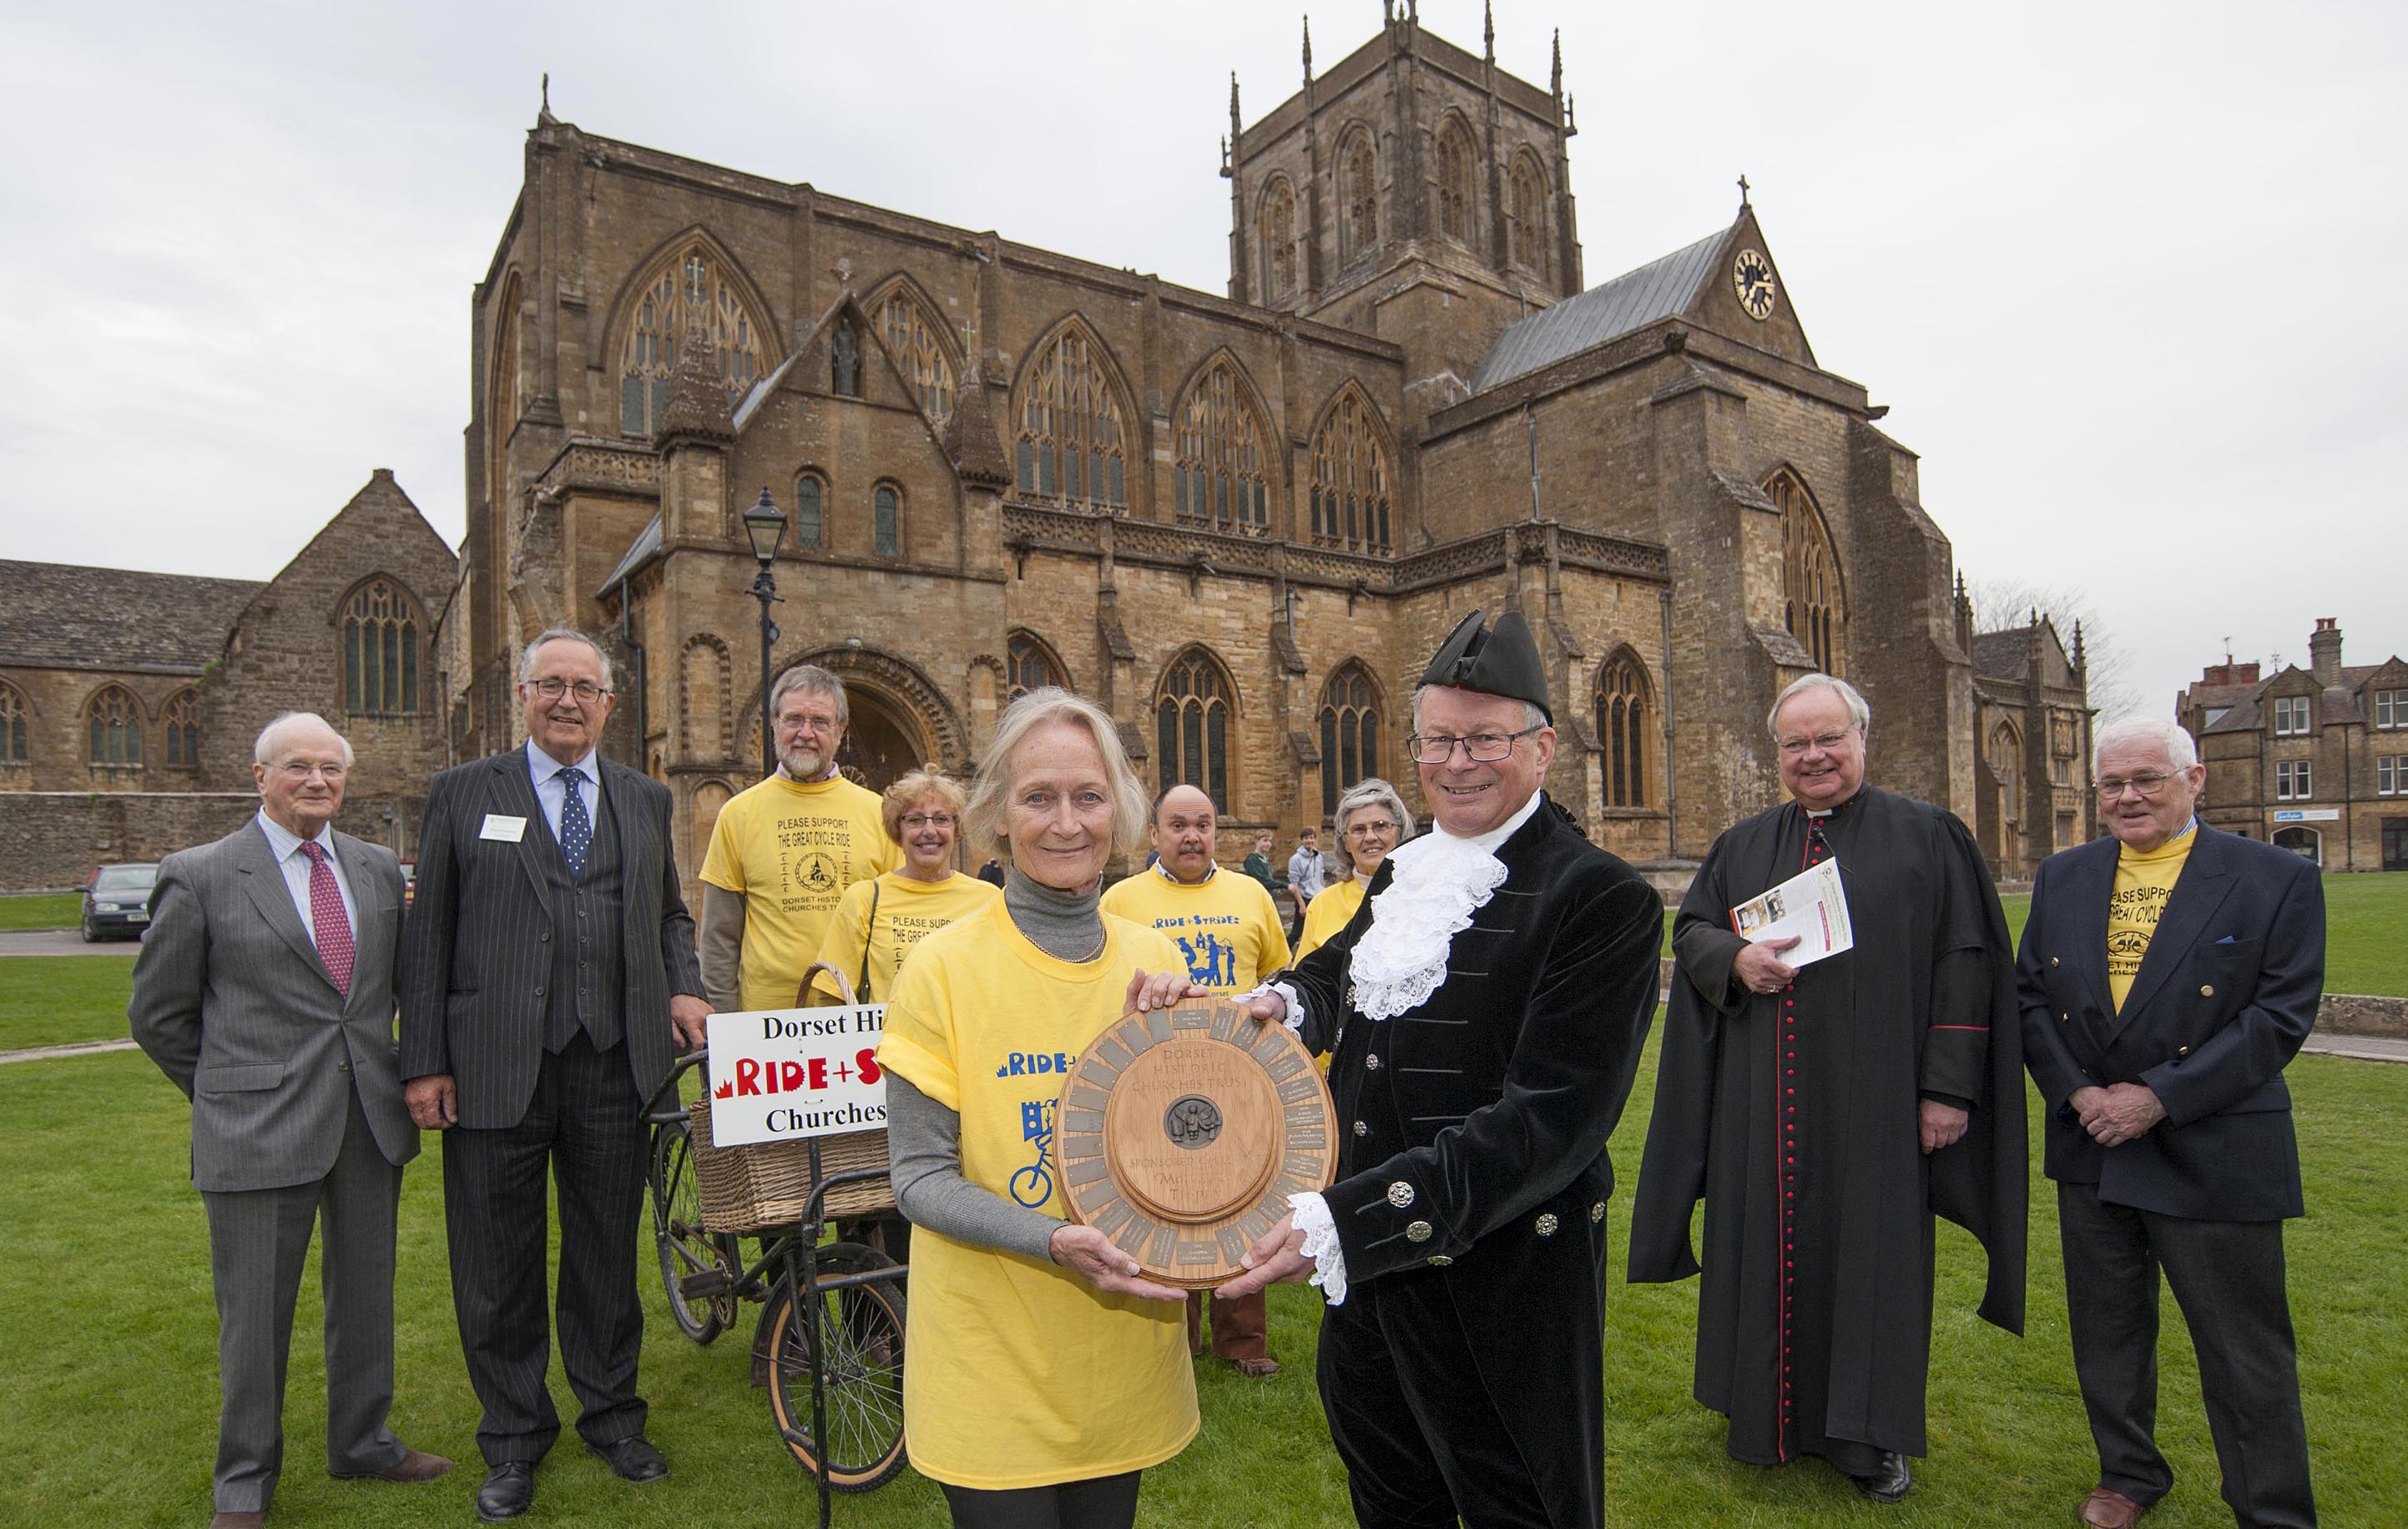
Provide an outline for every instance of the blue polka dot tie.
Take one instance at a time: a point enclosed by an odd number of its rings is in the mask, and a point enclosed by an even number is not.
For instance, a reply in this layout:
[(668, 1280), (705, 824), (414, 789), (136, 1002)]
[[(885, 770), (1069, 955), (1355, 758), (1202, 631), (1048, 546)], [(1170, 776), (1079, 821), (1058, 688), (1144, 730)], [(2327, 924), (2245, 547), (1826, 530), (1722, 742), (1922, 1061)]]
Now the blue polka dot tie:
[(586, 778), (579, 768), (569, 767), (558, 772), (566, 791), (561, 818), (561, 846), (573, 878), (580, 878), (592, 840), (592, 822), (582, 796), (581, 787)]

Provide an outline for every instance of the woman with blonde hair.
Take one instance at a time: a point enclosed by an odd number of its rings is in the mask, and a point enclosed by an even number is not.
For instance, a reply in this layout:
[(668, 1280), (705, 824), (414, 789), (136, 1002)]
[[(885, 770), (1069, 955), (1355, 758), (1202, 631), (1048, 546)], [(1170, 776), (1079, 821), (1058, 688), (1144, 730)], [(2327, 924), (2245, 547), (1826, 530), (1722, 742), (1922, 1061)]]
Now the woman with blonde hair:
[[(889, 993), (909, 951), (926, 935), (982, 909), (1000, 894), (992, 884), (953, 869), (953, 861), (967, 795), (932, 763), (903, 776), (885, 790), (881, 802), (884, 831), (905, 852), (902, 867), (849, 886), (832, 913), (818, 959), (844, 974), (859, 1003), (879, 1003)], [(813, 977), (813, 996), (832, 1001), (841, 996), (833, 978), (824, 969)]]
[(1415, 833), (1415, 821), (1392, 785), (1381, 778), (1365, 778), (1340, 796), (1335, 816), (1336, 836), (1348, 858), (1353, 874), (1327, 886), (1308, 907), (1295, 959), (1300, 962), (1306, 954), (1344, 929), (1365, 899), (1369, 883), (1387, 855)]
[(1049, 686), (1023, 695), (1006, 710), (967, 800), (967, 830), (972, 853), (1000, 852), (1010, 867), (1002, 897), (920, 941), (892, 988), (878, 1061), (886, 1071), (891, 1175), (900, 1207), (915, 1226), (905, 1356), (906, 1431), (911, 1463), (943, 1488), (956, 1529), (1125, 1529), (1134, 1522), (1141, 1470), (1179, 1454), (1199, 1427), (1180, 1291), (1141, 1278), (1138, 1262), (1094, 1228), (1068, 1222), (1054, 1146), (1053, 1105), (1070, 1064), (1097, 1035), (1127, 1013), (1191, 994), (1184, 963), (1166, 936), (1100, 911), (1097, 899), (1105, 866), (1141, 840), (1149, 802), (1107, 714), (1087, 701)]

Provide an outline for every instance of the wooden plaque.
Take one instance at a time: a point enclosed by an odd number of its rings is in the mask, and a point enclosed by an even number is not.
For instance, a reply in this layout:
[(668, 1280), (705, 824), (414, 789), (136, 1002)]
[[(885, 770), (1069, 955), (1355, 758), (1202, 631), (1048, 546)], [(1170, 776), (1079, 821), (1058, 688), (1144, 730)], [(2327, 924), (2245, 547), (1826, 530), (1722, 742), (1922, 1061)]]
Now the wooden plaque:
[(1073, 1221), (1096, 1227), (1139, 1261), (1147, 1278), (1192, 1289), (1211, 1288), (1242, 1271), (1242, 1254), (1287, 1211), (1287, 1196), (1326, 1188), (1338, 1161), (1335, 1110), (1326, 1084), (1299, 1039), (1281, 1023), (1257, 1023), (1242, 1007), (1226, 1000), (1197, 998), (1170, 1008), (1128, 1016), (1097, 1037), (1074, 1065), (1056, 1107), (1054, 1143)]

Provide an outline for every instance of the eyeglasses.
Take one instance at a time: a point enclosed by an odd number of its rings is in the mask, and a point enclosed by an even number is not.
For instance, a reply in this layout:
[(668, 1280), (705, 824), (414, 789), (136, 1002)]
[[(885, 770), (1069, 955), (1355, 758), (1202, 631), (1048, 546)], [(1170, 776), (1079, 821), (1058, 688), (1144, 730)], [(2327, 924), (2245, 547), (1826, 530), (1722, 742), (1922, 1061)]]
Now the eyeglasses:
[(1793, 737), (1777, 739), (1777, 747), (1784, 756), (1799, 757), (1812, 749), (1823, 752), (1831, 752), (1842, 746), (1853, 734), (1846, 731), (1823, 733), (1811, 737)]
[(794, 717), (781, 716), (775, 719), (776, 727), (780, 733), (797, 734), (807, 732), (824, 734), (833, 734), (841, 730), (842, 724), (836, 718), (806, 715)]
[(917, 831), (927, 827), (951, 828), (956, 823), (956, 818), (950, 813), (910, 814), (900, 819), (901, 826), (907, 830)]
[(1398, 825), (1391, 821), (1378, 820), (1351, 824), (1343, 831), (1348, 836), (1364, 837), (1391, 836), (1396, 833)]
[(2112, 801), (2121, 796), (2128, 786), (2144, 799), (2154, 800), (2162, 793), (2172, 777), (2162, 772), (2146, 772), (2129, 778), (2103, 777), (2096, 781), (2097, 793), (2102, 800)]
[(573, 695), (580, 704), (591, 704), (610, 693), (608, 688), (588, 680), (568, 681), (555, 677), (548, 677), (528, 682), (529, 688), (547, 701), (557, 701), (565, 695)]
[(1483, 733), (1462, 737), (1412, 735), (1405, 741), (1408, 754), (1422, 765), (1441, 765), (1448, 762), (1457, 745), (1461, 745), (1469, 760), (1482, 763), (1498, 762), (1509, 756), (1515, 741), (1542, 730), (1545, 723), (1511, 734)]
[(280, 774), (287, 779), (296, 783), (305, 781), (314, 776), (322, 778), (331, 783), (341, 783), (347, 773), (347, 766), (340, 764), (317, 764), (297, 761), (289, 761), (278, 766)]

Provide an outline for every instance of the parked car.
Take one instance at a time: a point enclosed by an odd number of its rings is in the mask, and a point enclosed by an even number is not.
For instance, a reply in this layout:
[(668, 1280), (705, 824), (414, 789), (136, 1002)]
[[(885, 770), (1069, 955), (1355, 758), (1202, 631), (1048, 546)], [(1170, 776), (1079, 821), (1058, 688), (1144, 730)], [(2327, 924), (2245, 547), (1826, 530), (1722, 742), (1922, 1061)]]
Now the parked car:
[(157, 878), (158, 866), (154, 862), (101, 865), (94, 872), (82, 893), (80, 930), (83, 940), (89, 944), (106, 938), (139, 938), (150, 922), (149, 902)]

